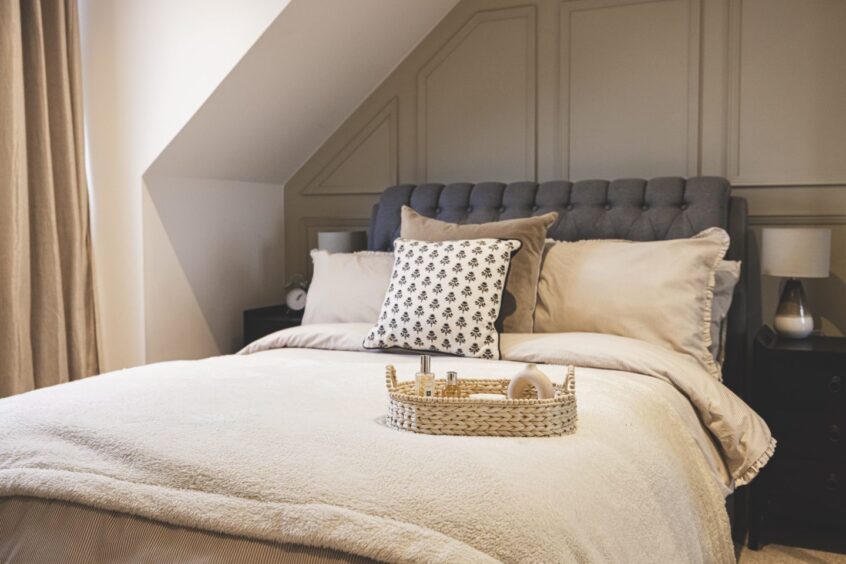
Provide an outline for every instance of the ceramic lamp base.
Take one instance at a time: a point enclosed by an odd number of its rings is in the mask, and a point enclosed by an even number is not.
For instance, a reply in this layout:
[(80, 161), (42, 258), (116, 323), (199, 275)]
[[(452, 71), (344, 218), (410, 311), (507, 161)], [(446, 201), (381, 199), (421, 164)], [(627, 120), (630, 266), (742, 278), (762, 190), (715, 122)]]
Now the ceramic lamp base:
[(801, 283), (798, 279), (791, 278), (786, 281), (781, 296), (777, 311), (774, 320), (774, 326), (779, 335), (789, 338), (800, 339), (808, 337), (814, 329), (814, 321), (807, 305), (807, 300)]

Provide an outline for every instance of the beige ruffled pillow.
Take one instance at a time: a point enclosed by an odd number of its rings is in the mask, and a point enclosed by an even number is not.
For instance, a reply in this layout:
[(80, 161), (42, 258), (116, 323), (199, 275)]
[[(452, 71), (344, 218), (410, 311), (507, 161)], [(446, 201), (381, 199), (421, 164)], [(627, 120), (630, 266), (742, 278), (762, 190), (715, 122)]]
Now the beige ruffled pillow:
[(695, 357), (715, 378), (721, 378), (720, 370), (710, 350), (712, 343), (711, 322), (716, 270), (729, 247), (729, 236), (723, 229), (710, 228), (688, 239), (642, 242), (591, 240), (575, 242), (560, 242), (546, 245), (538, 286), (538, 296), (534, 319), (534, 331), (541, 333), (566, 332), (596, 332), (640, 339)]
[(732, 303), (735, 288), (739, 281), (741, 272), (741, 261), (722, 260), (714, 273), (716, 277), (712, 307), (711, 326), (711, 334), (712, 344), (710, 350), (717, 363), (722, 367), (725, 357), (725, 346), (728, 322), (727, 315)]
[(324, 250), (312, 250), (313, 276), (308, 292), (302, 325), (329, 323), (346, 323), (357, 322), (374, 323), (378, 318), (389, 282), (394, 263), (394, 255), (390, 252), (331, 253)]

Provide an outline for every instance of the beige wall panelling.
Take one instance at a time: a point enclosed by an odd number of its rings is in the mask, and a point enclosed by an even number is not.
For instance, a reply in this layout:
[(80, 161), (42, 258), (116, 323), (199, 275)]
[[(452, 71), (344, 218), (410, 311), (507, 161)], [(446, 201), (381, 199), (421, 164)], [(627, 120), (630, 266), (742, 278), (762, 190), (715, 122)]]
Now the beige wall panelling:
[(733, 188), (734, 193), (747, 199), (754, 216), (821, 216), (846, 217), (846, 191), (843, 187), (813, 186), (798, 187), (792, 186), (774, 186), (772, 187), (737, 187)]
[(558, 148), (560, 133), (560, 49), (561, 13), (563, 9), (561, 0), (541, 0), (535, 4), (537, 11), (537, 54), (536, 59), (537, 69), (536, 110), (537, 114), (536, 127), (536, 144), (537, 180), (541, 182), (561, 179), (560, 161)]
[(536, 66), (536, 11), (534, 5), (510, 9), (481, 11), (475, 14), (437, 53), (419, 72), (417, 101), (418, 109), (418, 169), (427, 181), (434, 182), (499, 180), (510, 181), (536, 178), (535, 116)]
[(345, 123), (288, 182), (285, 189), (286, 274), (289, 279), (295, 274), (312, 272), (308, 251), (316, 245), (316, 231), (321, 230), (365, 228), (375, 199), (384, 188), (399, 181), (399, 100), (397, 96), (386, 96), (375, 101), (369, 100), (350, 117)]
[(727, 79), (729, 0), (706, 0), (702, 2), (701, 23), (701, 51), (699, 141), (699, 154), (700, 174), (721, 176), (725, 175), (726, 168), (727, 90)]
[(317, 175), (303, 190), (303, 195), (360, 194), (379, 194), (384, 187), (398, 182), (398, 100), (394, 96), (373, 118)]
[[(484, 57), (483, 73), (465, 85), (476, 97), (482, 93), (490, 99), (492, 106), (483, 108), (467, 107), (467, 97), (453, 101), (462, 109), (459, 120), (450, 124), (441, 119), (441, 113), (453, 110), (446, 101), (436, 97), (430, 101), (437, 113), (434, 127), (450, 125), (449, 136), (455, 140), (464, 139), (462, 147), (453, 147), (459, 160), (450, 161), (449, 156), (436, 154), (431, 162), (444, 175), (451, 171), (456, 175), (449, 180), (507, 179), (506, 175), (518, 179), (535, 178), (536, 144), (536, 77), (537, 3), (520, 3), (513, 0), (465, 0), (457, 5), (326, 141), (285, 185), (286, 272), (290, 275), (310, 272), (309, 250), (319, 229), (352, 229), (366, 226), (379, 193), (389, 184), (396, 182), (420, 183), (427, 180), (427, 171), (419, 167), (418, 140), (418, 91), (422, 79), (430, 85), (449, 79), (452, 65), (463, 68), (451, 70), (461, 75), (479, 65), (478, 56)], [(474, 143), (482, 144), (475, 158), (495, 150), (496, 161), (476, 162), (467, 148)], [(468, 119), (481, 123), (483, 117), (496, 124), (493, 131), (479, 132), (461, 120)], [(541, 0), (542, 10), (557, 18), (558, 0)], [(390, 149), (384, 148), (386, 112), (393, 140)], [(463, 34), (465, 40), (445, 50), (446, 46)], [(386, 171), (391, 171), (389, 183), (377, 177)], [(488, 91), (480, 90), (484, 80), (488, 81)], [(519, 157), (513, 158), (513, 147), (518, 147)], [(489, 162), (502, 168), (482, 167)], [(432, 65), (440, 56), (442, 64)], [(510, 51), (519, 51), (519, 56), (512, 56)]]
[[(748, 199), (755, 229), (774, 226), (823, 227), (832, 229), (832, 257), (830, 278), (805, 281), (812, 308), (824, 333), (837, 335), (846, 333), (846, 182), (846, 59), (846, 34), (846, 2), (837, 0), (729, 0), (727, 79), (726, 173), (739, 194)], [(762, 280), (764, 321), (771, 322), (778, 298), (781, 280), (764, 276)]]
[(699, 0), (583, 0), (563, 3), (561, 13), (561, 138), (560, 143), (561, 177), (573, 179), (629, 176), (694, 175), (699, 172), (699, 99), (701, 6)]
[(846, 185), (846, 55), (846, 2), (838, 0), (731, 0), (730, 67), (728, 163), (728, 174), (734, 185), (757, 185), (761, 186)]
[[(286, 185), (287, 272), (308, 272), (307, 254), (319, 229), (364, 227), (381, 187), (360, 182), (366, 166), (385, 173), (387, 151), (371, 149), (346, 154), (392, 101), (396, 99), (396, 175), (400, 182), (536, 179), (707, 174), (731, 176), (737, 193), (748, 199), (755, 229), (770, 225), (821, 225), (833, 228), (832, 277), (806, 285), (826, 331), (835, 335), (846, 329), (846, 187), (846, 104), (846, 69), (834, 53), (846, 52), (846, 36), (831, 31), (846, 29), (846, 0), (462, 0), (325, 143)], [(764, 278), (764, 316), (771, 321), (779, 281)], [(329, 187), (315, 188), (313, 181), (330, 169)], [(495, 80), (504, 84), (491, 89), (483, 85)], [(355, 167), (336, 164), (359, 158)]]

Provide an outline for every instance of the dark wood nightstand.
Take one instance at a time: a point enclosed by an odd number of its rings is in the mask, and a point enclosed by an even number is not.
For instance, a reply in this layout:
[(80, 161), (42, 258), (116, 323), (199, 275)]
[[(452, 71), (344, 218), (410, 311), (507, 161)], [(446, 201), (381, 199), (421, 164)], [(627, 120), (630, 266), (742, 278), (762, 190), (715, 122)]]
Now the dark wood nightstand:
[(763, 327), (755, 340), (751, 405), (764, 417), (778, 442), (774, 456), (751, 486), (749, 547), (755, 549), (770, 541), (786, 544), (846, 552), (846, 414), (846, 338), (814, 336), (800, 340), (781, 338), (768, 327)]
[(244, 346), (260, 338), (276, 331), (300, 325), (303, 318), (303, 311), (293, 311), (289, 309), (284, 305), (277, 305), (254, 309), (244, 311)]

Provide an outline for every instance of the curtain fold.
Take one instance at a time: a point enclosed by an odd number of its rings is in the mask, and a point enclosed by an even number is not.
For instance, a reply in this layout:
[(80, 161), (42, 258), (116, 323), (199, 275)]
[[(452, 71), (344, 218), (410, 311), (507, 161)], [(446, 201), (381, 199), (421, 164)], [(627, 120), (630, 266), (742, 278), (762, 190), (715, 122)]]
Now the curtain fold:
[(5, 124), (0, 132), (0, 269), (0, 397), (89, 376), (99, 371), (97, 348), (92, 260), (87, 188), (84, 164), (78, 18), (75, 0), (0, 0), (0, 68), (4, 69), (0, 87), (0, 120)]

